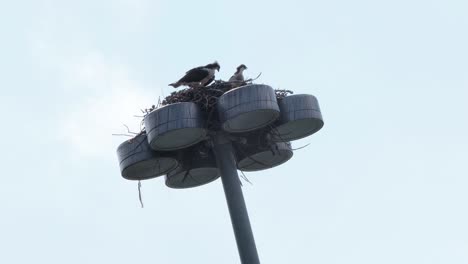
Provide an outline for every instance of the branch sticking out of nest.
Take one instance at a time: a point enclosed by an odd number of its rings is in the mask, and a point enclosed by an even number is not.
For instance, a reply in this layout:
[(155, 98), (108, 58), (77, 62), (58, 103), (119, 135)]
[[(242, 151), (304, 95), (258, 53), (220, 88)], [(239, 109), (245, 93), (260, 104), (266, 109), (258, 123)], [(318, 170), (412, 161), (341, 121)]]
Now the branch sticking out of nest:
[(251, 78), (243, 81), (230, 81), (227, 83), (235, 84), (239, 84), (244, 85), (249, 84), (256, 80), (260, 77), (262, 73), (260, 72), (255, 78)]
[(138, 133), (130, 131), (129, 127), (125, 124), (122, 125), (127, 129), (127, 132), (126, 133), (114, 134), (111, 135), (115, 136), (126, 136), (134, 138), (135, 137), (143, 133), (145, 131), (143, 130), (142, 130), (139, 132)]
[(278, 100), (280, 100), (289, 95), (293, 94), (294, 92), (290, 90), (287, 90), (275, 89), (276, 96)]
[(141, 110), (142, 113), (146, 115), (147, 114), (151, 112), (155, 109), (156, 109), (156, 106), (154, 105), (153, 104), (150, 108), (142, 109)]

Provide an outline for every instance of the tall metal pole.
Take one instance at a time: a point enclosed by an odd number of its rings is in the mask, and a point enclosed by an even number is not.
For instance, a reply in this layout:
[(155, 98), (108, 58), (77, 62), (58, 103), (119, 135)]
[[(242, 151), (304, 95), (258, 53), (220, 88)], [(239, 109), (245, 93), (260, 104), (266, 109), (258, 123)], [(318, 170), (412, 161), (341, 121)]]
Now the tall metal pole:
[(217, 133), (213, 139), (213, 148), (218, 167), (221, 173), (221, 177), (229, 210), (232, 224), (241, 261), (242, 264), (258, 264), (260, 263), (253, 235), (239, 179), (237, 172), (236, 162), (234, 156), (233, 147), (231, 142), (225, 134)]

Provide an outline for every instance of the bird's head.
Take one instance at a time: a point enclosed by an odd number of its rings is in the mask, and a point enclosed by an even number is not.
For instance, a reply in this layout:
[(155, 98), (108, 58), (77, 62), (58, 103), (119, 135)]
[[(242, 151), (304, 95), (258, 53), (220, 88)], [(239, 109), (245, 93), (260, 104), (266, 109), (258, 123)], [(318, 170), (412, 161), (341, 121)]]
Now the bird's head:
[(237, 72), (242, 72), (242, 71), (247, 69), (247, 66), (243, 64), (239, 65), (237, 68)]
[(207, 65), (205, 67), (210, 69), (214, 69), (218, 71), (219, 73), (220, 67), (220, 66), (216, 60), (215, 62)]

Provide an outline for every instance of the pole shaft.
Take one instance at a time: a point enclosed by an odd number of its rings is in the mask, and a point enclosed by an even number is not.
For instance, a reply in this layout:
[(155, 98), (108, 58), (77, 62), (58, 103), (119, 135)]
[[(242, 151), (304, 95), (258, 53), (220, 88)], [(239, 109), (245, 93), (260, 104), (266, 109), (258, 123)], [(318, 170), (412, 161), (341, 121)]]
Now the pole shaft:
[(247, 211), (240, 183), (240, 180), (237, 173), (236, 162), (234, 156), (233, 147), (231, 142), (225, 135), (216, 135), (213, 141), (214, 145), (213, 148), (216, 158), (218, 167), (221, 173), (221, 177), (230, 214), (232, 224), (241, 261), (242, 264), (258, 264), (260, 263)]

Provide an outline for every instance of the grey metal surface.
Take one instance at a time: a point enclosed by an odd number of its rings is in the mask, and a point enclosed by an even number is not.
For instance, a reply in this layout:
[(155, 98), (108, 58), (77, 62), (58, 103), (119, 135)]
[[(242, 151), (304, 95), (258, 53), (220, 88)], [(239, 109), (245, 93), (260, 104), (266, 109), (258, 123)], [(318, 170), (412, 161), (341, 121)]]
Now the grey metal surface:
[(251, 226), (242, 191), (240, 184), (240, 180), (237, 173), (232, 144), (224, 135), (217, 135), (213, 141), (214, 148), (213, 148), (219, 169), (220, 169), (223, 186), (234, 232), (241, 261), (242, 264), (258, 264), (260, 263)]
[(261, 128), (275, 121), (279, 115), (279, 108), (274, 90), (270, 86), (255, 84), (251, 84), (228, 91), (219, 98), (218, 105), (218, 110), (219, 118), (225, 131), (233, 133), (247, 132)]
[(219, 178), (220, 174), (216, 164), (216, 161), (210, 148), (205, 148), (202, 143), (179, 152), (179, 164), (178, 168), (174, 170), (166, 176), (166, 184), (168, 187), (177, 189), (188, 188), (199, 186), (209, 183)]
[(134, 138), (126, 141), (119, 145), (117, 152), (121, 173), (124, 178), (130, 180), (143, 180), (152, 178), (163, 175), (176, 168), (178, 163), (174, 156), (169, 153), (156, 152), (149, 147), (146, 134), (140, 134)]
[(151, 147), (156, 150), (167, 151), (185, 148), (193, 145), (201, 141), (206, 137), (207, 131), (205, 128), (205, 118), (199, 107), (194, 103), (186, 102), (167, 105), (155, 110), (145, 117), (145, 127), (148, 134), (148, 141)]
[(312, 95), (302, 94), (295, 95), (287, 96), (278, 102), (281, 110), (280, 117), (276, 125), (275, 129), (272, 130), (273, 139), (277, 141), (289, 141), (303, 138), (313, 134), (322, 128), (324, 124), (317, 98)]
[(290, 142), (268, 142), (264, 139), (257, 143), (258, 140), (250, 137), (245, 144), (239, 143), (235, 144), (237, 163), (237, 169), (244, 171), (256, 171), (268, 169), (278, 166), (286, 162), (293, 157), (293, 153)]

